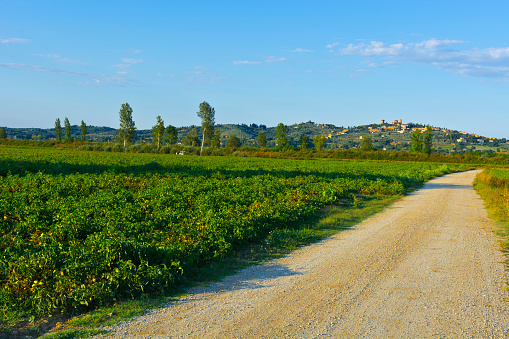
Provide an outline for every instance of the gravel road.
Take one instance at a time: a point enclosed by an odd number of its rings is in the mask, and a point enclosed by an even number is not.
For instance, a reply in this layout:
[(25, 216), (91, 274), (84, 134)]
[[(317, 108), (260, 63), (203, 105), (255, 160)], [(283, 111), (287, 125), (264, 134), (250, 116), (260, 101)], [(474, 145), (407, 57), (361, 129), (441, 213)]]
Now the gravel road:
[(430, 181), (420, 190), (405, 197), (382, 212), (351, 229), (312, 245), (298, 250), (283, 258), (249, 268), (210, 286), (191, 289), (187, 297), (131, 321), (109, 329), (113, 338), (315, 338), (320, 337), (343, 338), (376, 337), (418, 338), (422, 337), (455, 338), (494, 338), (509, 337), (509, 294), (504, 288), (509, 275), (504, 270), (504, 257), (491, 231), (491, 225), (481, 200), (471, 185), (477, 170), (447, 175)]

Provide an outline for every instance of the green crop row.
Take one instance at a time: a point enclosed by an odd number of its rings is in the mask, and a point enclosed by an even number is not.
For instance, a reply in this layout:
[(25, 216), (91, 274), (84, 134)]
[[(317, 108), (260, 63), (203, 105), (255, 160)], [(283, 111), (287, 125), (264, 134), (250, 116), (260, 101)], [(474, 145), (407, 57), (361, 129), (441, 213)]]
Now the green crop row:
[(398, 195), (432, 177), (458, 168), (453, 165), (426, 163), (403, 163), (318, 160), (308, 161), (228, 157), (205, 157), (147, 154), (121, 154), (49, 149), (2, 147), (0, 153), (0, 306), (3, 319), (13, 315), (42, 315), (60, 312), (75, 312), (146, 293), (163, 293), (175, 287), (189, 269), (215, 257), (222, 256), (243, 243), (260, 241), (274, 228), (283, 226), (291, 228), (293, 224), (314, 214), (322, 207), (358, 195)]

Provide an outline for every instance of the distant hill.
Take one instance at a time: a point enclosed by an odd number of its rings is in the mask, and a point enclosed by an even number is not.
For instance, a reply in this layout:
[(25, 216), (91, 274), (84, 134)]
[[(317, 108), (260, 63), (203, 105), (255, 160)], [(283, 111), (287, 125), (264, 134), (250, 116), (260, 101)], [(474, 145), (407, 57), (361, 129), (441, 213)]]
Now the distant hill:
[[(412, 123), (404, 124), (399, 121), (349, 127), (337, 126), (330, 124), (319, 124), (309, 121), (288, 126), (288, 144), (298, 147), (300, 135), (305, 134), (311, 139), (317, 135), (324, 135), (328, 142), (326, 148), (333, 149), (348, 149), (358, 147), (362, 137), (368, 134), (372, 136), (376, 149), (408, 151), (410, 143), (410, 136), (413, 131), (424, 128), (423, 124)], [(468, 133), (446, 128), (433, 127), (434, 147), (441, 153), (449, 153), (471, 151), (509, 152), (509, 145), (506, 139), (497, 139)], [(268, 147), (274, 147), (276, 143), (276, 127), (268, 127), (264, 125), (250, 124), (216, 124), (215, 129), (220, 131), (222, 146), (231, 135), (237, 136), (241, 141), (243, 146), (257, 147), (256, 138), (260, 132), (265, 133)], [(8, 138), (30, 140), (55, 140), (55, 128), (50, 129), (28, 128), (11, 128), (5, 127)], [(114, 142), (117, 129), (107, 127), (87, 126), (87, 141), (94, 142)], [(152, 130), (137, 130), (137, 142), (152, 142)], [(179, 140), (185, 138), (191, 129), (195, 128), (201, 137), (201, 126), (187, 126), (178, 128)], [(79, 139), (81, 131), (79, 125), (73, 125), (70, 132), (74, 138)]]

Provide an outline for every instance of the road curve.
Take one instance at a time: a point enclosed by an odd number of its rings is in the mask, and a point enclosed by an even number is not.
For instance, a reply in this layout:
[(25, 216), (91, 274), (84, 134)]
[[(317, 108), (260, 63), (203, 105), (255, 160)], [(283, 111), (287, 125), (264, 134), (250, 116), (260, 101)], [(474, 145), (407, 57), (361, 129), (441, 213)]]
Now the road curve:
[(403, 198), (384, 211), (347, 231), (296, 251), (285, 257), (260, 266), (251, 267), (208, 287), (194, 288), (188, 296), (167, 306), (110, 329), (113, 338), (314, 338), (318, 337), (341, 338), (368, 338), (471, 337), (496, 338), (509, 337), (509, 301), (505, 281), (509, 280), (503, 264), (505, 259), (491, 230), (491, 225), (481, 200), (471, 185), (477, 170), (447, 175), (430, 181), (421, 189)]

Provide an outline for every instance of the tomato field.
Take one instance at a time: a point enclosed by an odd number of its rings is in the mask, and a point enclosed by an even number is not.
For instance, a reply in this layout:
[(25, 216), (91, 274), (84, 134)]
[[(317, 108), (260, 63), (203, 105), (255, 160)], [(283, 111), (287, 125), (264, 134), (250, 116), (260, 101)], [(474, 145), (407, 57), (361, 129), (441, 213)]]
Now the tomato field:
[(157, 154), (130, 154), (3, 146), (0, 151), (0, 302), (3, 318), (14, 312), (18, 315), (44, 315), (62, 312), (75, 312), (147, 293), (162, 293), (170, 290), (184, 277), (189, 267), (197, 266), (209, 259), (222, 256), (239, 245), (263, 240), (274, 227), (287, 227), (314, 214), (324, 206), (359, 195), (398, 195), (434, 176), (461, 169), (460, 165), (428, 163), (345, 161), (321, 159), (309, 160), (294, 160), (233, 157), (206, 157)]

